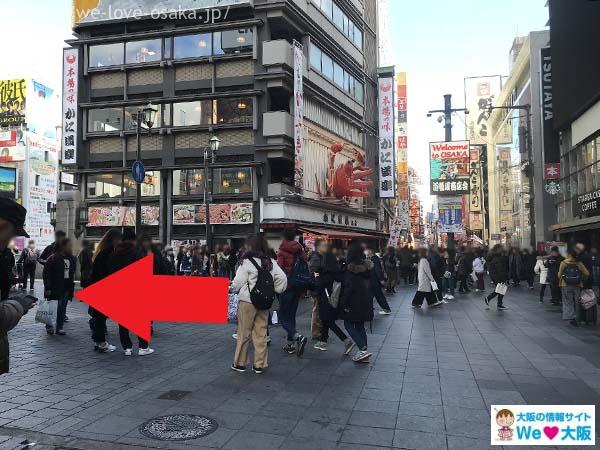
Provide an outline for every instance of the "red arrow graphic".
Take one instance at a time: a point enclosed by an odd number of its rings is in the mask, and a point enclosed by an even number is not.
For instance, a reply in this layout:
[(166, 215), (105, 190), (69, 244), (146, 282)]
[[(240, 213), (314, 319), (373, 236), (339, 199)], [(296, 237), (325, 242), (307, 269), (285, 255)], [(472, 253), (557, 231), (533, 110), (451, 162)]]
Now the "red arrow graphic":
[(181, 277), (153, 275), (153, 256), (147, 256), (102, 280), (82, 290), (75, 293), (76, 297), (145, 340), (151, 341), (151, 321), (227, 324), (229, 279), (225, 278)]

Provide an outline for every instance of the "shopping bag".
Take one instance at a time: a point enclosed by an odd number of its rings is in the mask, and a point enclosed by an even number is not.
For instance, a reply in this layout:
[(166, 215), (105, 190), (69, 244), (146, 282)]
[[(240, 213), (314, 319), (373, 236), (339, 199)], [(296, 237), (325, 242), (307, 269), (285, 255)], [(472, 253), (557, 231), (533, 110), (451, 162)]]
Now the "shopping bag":
[(501, 295), (505, 295), (508, 289), (508, 287), (506, 283), (499, 283), (496, 285), (495, 292)]
[(239, 298), (237, 293), (231, 293), (229, 294), (228, 303), (228, 321), (233, 322), (237, 322), (238, 318), (238, 310)]
[(439, 288), (436, 282), (435, 281), (431, 281), (432, 292), (433, 290), (434, 292), (439, 290)]
[(581, 294), (580, 303), (583, 308), (583, 309), (587, 310), (597, 305), (597, 299), (595, 294), (593, 290), (591, 289), (582, 289)]
[(273, 310), (272, 313), (271, 318), (271, 322), (273, 325), (277, 325), (279, 323), (278, 319), (278, 315), (277, 310)]
[(35, 321), (49, 326), (54, 327), (56, 323), (58, 301), (50, 301), (46, 299), (42, 299), (39, 304), (35, 317)]
[(471, 275), (472, 280), (475, 282), (477, 282), (478, 279), (477, 276), (475, 272), (472, 272)]
[(332, 308), (337, 309), (339, 305), (339, 302), (341, 293), (341, 289), (342, 285), (341, 282), (334, 281), (331, 294), (328, 290), (329, 289), (325, 289), (325, 292), (327, 296), (328, 300), (328, 302)]

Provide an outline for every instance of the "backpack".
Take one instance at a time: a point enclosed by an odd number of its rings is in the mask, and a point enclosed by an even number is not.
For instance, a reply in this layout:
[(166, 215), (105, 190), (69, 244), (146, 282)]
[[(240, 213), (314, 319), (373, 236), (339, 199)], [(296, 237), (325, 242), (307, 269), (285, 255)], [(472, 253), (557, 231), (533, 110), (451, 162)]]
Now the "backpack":
[(580, 285), (582, 279), (582, 275), (580, 270), (577, 264), (567, 264), (563, 272), (562, 277), (567, 285), (572, 285), (576, 286)]
[(27, 265), (31, 265), (36, 264), (38, 260), (38, 256), (35, 251), (34, 251), (30, 249), (25, 249), (26, 254), (24, 262)]
[(248, 281), (248, 286), (251, 302), (257, 310), (266, 310), (270, 309), (275, 299), (274, 279), (270, 272), (263, 267), (259, 266), (254, 260), (255, 259), (251, 257), (247, 259), (254, 265), (257, 270), (257, 279), (253, 288), (251, 289)]
[(305, 289), (310, 289), (314, 287), (314, 282), (313, 278), (310, 274), (308, 264), (302, 257), (296, 256), (294, 259), (294, 263), (291, 271), (288, 277), (288, 287), (304, 290)]

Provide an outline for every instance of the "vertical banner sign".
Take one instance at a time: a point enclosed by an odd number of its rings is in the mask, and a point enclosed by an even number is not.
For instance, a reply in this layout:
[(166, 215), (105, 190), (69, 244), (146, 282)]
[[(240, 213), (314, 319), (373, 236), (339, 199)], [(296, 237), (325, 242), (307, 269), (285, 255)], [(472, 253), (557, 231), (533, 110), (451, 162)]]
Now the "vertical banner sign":
[(511, 152), (509, 148), (499, 148), (499, 172), (500, 178), (499, 187), (500, 193), (499, 200), (499, 210), (502, 211), (513, 212), (513, 207), (511, 197), (511, 177), (510, 156)]
[(490, 107), (492, 107), (501, 91), (501, 76), (486, 76), (484, 77), (465, 78), (464, 82), (465, 88), (465, 102), (469, 113), (466, 118), (467, 136), (472, 144), (485, 144), (491, 140), (490, 130), (488, 126), (488, 121), (490, 117)]
[(304, 125), (303, 121), (304, 117), (304, 104), (303, 81), (304, 60), (303, 47), (299, 42), (294, 41), (294, 129), (295, 151), (295, 185), (297, 189), (302, 190), (303, 186), (304, 164)]
[(394, 121), (394, 80), (391, 75), (386, 77), (380, 77), (378, 81), (378, 92), (379, 102), (378, 107), (379, 129), (379, 192), (380, 198), (394, 198), (395, 194), (395, 176), (394, 159), (395, 155), (394, 142), (394, 130), (395, 126)]
[(62, 108), (62, 164), (66, 165), (71, 164), (76, 164), (77, 160), (78, 128), (78, 88), (79, 66), (79, 56), (78, 49), (74, 48), (68, 48), (63, 50), (63, 95), (62, 99), (63, 103)]
[(409, 223), (408, 190), (408, 150), (407, 103), (407, 89), (406, 72), (399, 72), (396, 76), (396, 99), (397, 107), (396, 114), (397, 118), (396, 123), (396, 158), (398, 182), (397, 190), (398, 208), (400, 224), (403, 230), (408, 230)]
[(560, 154), (559, 139), (553, 124), (553, 95), (552, 72), (552, 61), (551, 48), (541, 48), (541, 85), (542, 107), (542, 133), (543, 139), (544, 175), (544, 188), (547, 193), (551, 195), (557, 195), (560, 191)]
[(482, 146), (476, 145), (478, 146), (471, 146), (470, 155), (470, 190), (468, 198), (469, 220), (469, 226), (471, 230), (483, 230), (482, 207), (481, 176), (480, 155), (482, 151)]
[(401, 232), (402, 231), (400, 221), (398, 216), (396, 216), (392, 224), (390, 231), (390, 238), (388, 243), (388, 247), (397, 248), (399, 244), (400, 240)]

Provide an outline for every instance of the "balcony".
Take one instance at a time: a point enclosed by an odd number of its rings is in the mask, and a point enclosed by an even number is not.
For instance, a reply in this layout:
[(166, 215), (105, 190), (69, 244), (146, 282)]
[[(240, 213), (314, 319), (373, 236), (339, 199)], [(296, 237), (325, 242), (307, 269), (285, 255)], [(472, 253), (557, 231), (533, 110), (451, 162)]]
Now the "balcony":
[(294, 65), (292, 51), (292, 45), (287, 41), (282, 39), (280, 40), (264, 41), (262, 55), (263, 53), (263, 65), (269, 70), (269, 66), (277, 66), (286, 65), (293, 68)]
[(263, 135), (268, 144), (285, 144), (293, 140), (293, 119), (291, 114), (285, 111), (277, 111), (273, 112), (267, 112), (263, 114)]

